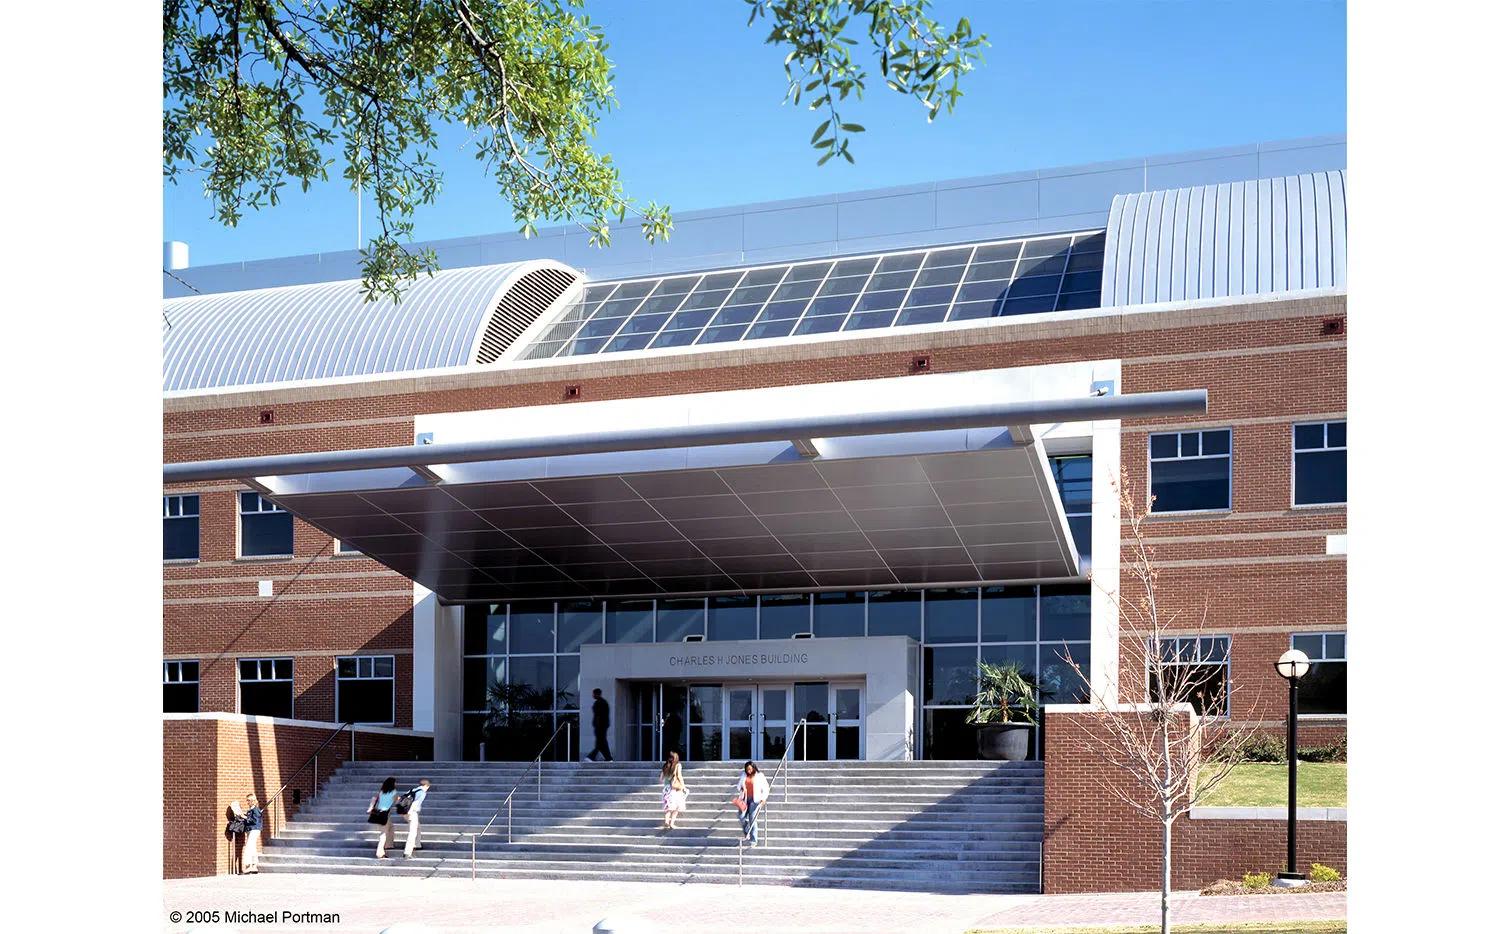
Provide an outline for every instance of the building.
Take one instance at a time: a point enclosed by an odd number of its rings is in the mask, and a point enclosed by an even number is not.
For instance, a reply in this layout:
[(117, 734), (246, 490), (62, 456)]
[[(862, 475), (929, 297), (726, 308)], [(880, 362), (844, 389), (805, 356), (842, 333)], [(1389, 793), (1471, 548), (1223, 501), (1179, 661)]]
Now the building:
[[(180, 270), (165, 302), (164, 712), (260, 715), (331, 725), (353, 720), (424, 740), (435, 759), (529, 758), (555, 730), (561, 759), (589, 752), (577, 712), (595, 687), (613, 704), (615, 755), (652, 759), (675, 747), (692, 759), (776, 758), (797, 733), (808, 758), (974, 758), (966, 717), (976, 660), (1017, 661), (1036, 672), (1049, 702), (1077, 701), (1091, 687), (1144, 683), (1147, 672), (1120, 671), (1115, 586), (1122, 537), (1112, 481), (1121, 472), (1157, 497), (1153, 522), (1168, 594), (1207, 610), (1201, 643), (1170, 645), (1173, 659), (1211, 668), (1211, 711), (1281, 725), (1286, 695), (1270, 665), (1290, 645), (1319, 661), (1304, 702), (1303, 745), (1341, 740), (1346, 720), (1345, 139), (1326, 137), (682, 214), (671, 242), (651, 246), (622, 230), (611, 249), (593, 252), (566, 230), (436, 242), (444, 272), (411, 286), (402, 305), (361, 304), (352, 253)], [(511, 708), (507, 728), (485, 731), (491, 688)]]

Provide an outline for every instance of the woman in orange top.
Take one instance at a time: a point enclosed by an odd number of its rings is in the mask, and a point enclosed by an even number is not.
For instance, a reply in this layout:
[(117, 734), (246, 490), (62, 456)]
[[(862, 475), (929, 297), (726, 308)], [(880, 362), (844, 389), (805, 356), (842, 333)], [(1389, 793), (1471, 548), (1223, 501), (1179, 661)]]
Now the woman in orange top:
[(741, 811), (741, 820), (745, 842), (756, 846), (758, 842), (757, 825), (758, 809), (767, 799), (770, 789), (767, 780), (753, 761), (748, 760), (743, 767), (743, 773), (736, 786), (735, 799), (743, 804)]

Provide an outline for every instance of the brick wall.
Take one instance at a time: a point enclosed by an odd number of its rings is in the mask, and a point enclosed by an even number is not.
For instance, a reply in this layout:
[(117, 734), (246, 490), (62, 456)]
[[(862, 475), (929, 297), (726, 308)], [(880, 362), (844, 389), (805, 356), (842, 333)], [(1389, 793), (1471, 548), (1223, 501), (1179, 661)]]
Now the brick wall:
[[(1132, 777), (1101, 759), (1083, 728), (1097, 730), (1096, 721), (1088, 714), (1048, 711), (1045, 716), (1045, 773), (1044, 892), (1051, 894), (1159, 890), (1160, 882), (1161, 825), (1119, 800), (1111, 788), (1134, 793)], [(1237, 878), (1245, 872), (1284, 870), (1286, 859), (1286, 822), (1282, 820), (1194, 820), (1182, 815), (1172, 827), (1172, 887), (1176, 890), (1194, 890), (1221, 878)], [(1347, 824), (1342, 821), (1301, 821), (1299, 825), (1298, 858), (1300, 872), (1316, 861), (1347, 873), (1346, 844)]]
[[(336, 725), (299, 725), (256, 717), (164, 718), (164, 878), (181, 878), (234, 872), (239, 864), (238, 839), (225, 833), (229, 804), (252, 791), (267, 811), (263, 836), (270, 837), (286, 817), (297, 810), (293, 787), (285, 791), (277, 808), (269, 798), (293, 778), (303, 800), (308, 800), (316, 782), (323, 783), (351, 756), (351, 736), (344, 734), (320, 752), (317, 774), (309, 767), (295, 775), (332, 733)], [(429, 760), (433, 754), (431, 737), (359, 730), (355, 736), (358, 760)]]

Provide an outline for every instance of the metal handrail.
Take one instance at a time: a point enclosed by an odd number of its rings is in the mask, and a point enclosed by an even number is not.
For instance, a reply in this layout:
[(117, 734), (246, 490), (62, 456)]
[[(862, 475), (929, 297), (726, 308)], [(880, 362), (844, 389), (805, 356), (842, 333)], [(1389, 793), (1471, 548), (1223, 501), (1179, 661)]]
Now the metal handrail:
[[(806, 727), (809, 723), (805, 717), (795, 725), (793, 733), (782, 756), (773, 772), (773, 777), (770, 787), (769, 798), (782, 778), (783, 768), (791, 762), (791, 754), (800, 734), (804, 736), (804, 747), (806, 751)], [(766, 833), (768, 829), (766, 821), (767, 813), (762, 813), (759, 818), (761, 822), (761, 832)], [(784, 785), (783, 790), (783, 800), (785, 804), (788, 799), (788, 786)]]
[(343, 730), (351, 730), (351, 747), (349, 761), (356, 761), (355, 732), (354, 722), (349, 721), (344, 723), (334, 731), (290, 777), (274, 794), (269, 802), (270, 808), (269, 837), (275, 837), (277, 833), (277, 823), (278, 811), (282, 806), (282, 795), (294, 782), (307, 766), (315, 764), (313, 775), (311, 798), (312, 802), (318, 795), (319, 776), (318, 771), (318, 754), (338, 737)]
[(541, 799), (543, 758), (547, 751), (551, 749), (556, 737), (564, 728), (568, 730), (569, 757), (571, 753), (570, 742), (571, 719), (564, 719), (553, 732), (537, 756), (526, 765), (525, 770), (482, 830), (471, 835), (471, 878), (476, 880), (476, 847), (477, 839), (489, 831), (501, 813), (507, 809), (507, 842), (512, 843), (512, 800), (515, 793), (528, 775), (531, 764), (536, 767), (538, 803)]

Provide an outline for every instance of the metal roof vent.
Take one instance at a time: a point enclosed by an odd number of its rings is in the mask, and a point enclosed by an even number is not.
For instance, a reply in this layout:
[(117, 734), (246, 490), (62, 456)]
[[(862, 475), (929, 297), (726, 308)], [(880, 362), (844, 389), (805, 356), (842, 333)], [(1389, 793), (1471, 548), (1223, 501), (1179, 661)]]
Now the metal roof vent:
[(481, 337), (473, 363), (490, 364), (495, 362), (531, 324), (577, 282), (578, 277), (573, 271), (562, 268), (538, 268), (523, 274), (507, 289), (490, 317)]

